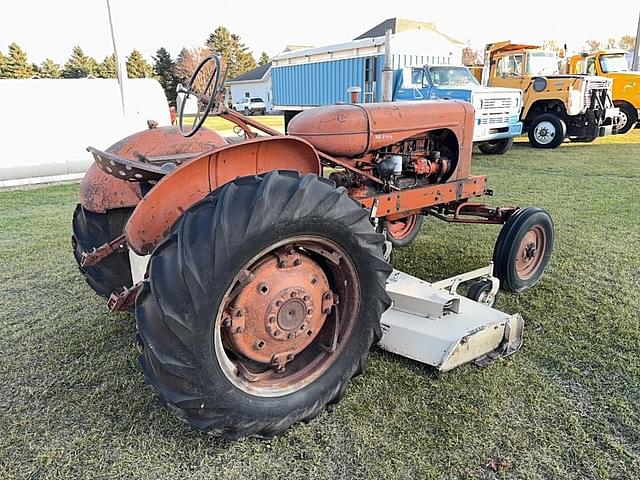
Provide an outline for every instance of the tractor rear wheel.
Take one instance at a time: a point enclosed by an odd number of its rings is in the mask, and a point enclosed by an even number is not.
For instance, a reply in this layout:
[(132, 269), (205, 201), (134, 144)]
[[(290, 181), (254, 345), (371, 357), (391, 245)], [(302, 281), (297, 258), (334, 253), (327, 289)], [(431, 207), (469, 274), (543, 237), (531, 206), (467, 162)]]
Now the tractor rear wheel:
[(480, 151), (486, 154), (490, 154), (501, 155), (505, 153), (512, 147), (513, 143), (513, 137), (509, 138), (490, 141), (482, 142), (478, 144)]
[(539, 279), (543, 273), (549, 261), (552, 252), (554, 241), (554, 226), (550, 216), (545, 210), (533, 207), (517, 210), (503, 226), (497, 239), (493, 254), (494, 270), (495, 275), (500, 281), (501, 290), (512, 292), (519, 292), (533, 286)]
[(81, 266), (82, 252), (88, 252), (109, 242), (122, 234), (127, 221), (133, 210), (129, 208), (123, 208), (110, 210), (103, 214), (90, 211), (78, 204), (74, 212), (72, 224), (73, 229), (72, 242), (74, 257), (81, 272), (92, 289), (101, 296), (108, 298), (114, 291), (119, 292), (125, 287), (131, 287), (132, 281), (128, 252), (114, 252), (93, 266), (85, 267)]
[(419, 233), (423, 223), (424, 219), (423, 215), (416, 214), (410, 216), (386, 223), (387, 233), (387, 237), (393, 246), (397, 248), (405, 247), (411, 244), (415, 239)]
[(286, 430), (292, 424), (314, 418), (329, 404), (340, 400), (351, 377), (365, 370), (369, 348), (381, 338), (380, 317), (390, 304), (384, 284), (392, 269), (383, 259), (384, 236), (375, 232), (365, 211), (344, 190), (317, 176), (276, 170), (260, 177), (244, 177), (226, 184), (186, 211), (152, 255), (146, 279), (135, 303), (141, 363), (147, 381), (156, 389), (163, 403), (182, 420), (195, 427), (231, 440), (253, 436), (270, 438)]

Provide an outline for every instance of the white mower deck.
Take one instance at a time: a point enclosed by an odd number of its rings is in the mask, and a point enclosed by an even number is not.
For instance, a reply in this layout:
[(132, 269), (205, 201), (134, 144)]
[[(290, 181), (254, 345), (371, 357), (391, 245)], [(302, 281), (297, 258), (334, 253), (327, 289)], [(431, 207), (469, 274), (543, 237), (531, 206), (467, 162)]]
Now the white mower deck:
[(441, 371), (447, 371), (462, 364), (473, 361), (482, 367), (493, 361), (516, 352), (522, 344), (524, 321), (519, 314), (510, 315), (456, 294), (455, 290), (459, 282), (482, 276), (494, 283), (494, 287), (497, 292), (497, 279), (491, 276), (492, 266), (432, 284), (395, 269), (387, 281), (387, 291), (394, 304), (382, 315), (383, 338), (378, 345), (383, 349), (435, 367)]

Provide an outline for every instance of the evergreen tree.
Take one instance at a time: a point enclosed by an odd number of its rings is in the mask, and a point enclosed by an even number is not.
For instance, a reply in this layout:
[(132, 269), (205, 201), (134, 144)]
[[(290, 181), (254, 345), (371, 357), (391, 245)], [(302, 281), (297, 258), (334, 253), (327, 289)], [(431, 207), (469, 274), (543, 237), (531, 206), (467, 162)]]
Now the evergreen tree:
[(222, 57), (224, 68), (228, 67), (227, 74), (227, 78), (231, 79), (256, 67), (256, 63), (252, 54), (242, 42), (239, 36), (235, 34), (231, 34), (225, 27), (220, 26), (210, 35), (206, 42), (207, 47), (214, 53)]
[(115, 53), (105, 57), (98, 67), (97, 73), (100, 78), (117, 78), (117, 67), (115, 57)]
[(39, 70), (39, 76), (42, 78), (60, 78), (61, 74), (60, 70), (60, 66), (52, 60), (47, 58), (42, 63)]
[(72, 51), (71, 57), (69, 59), (65, 64), (63, 68), (62, 75), (65, 78), (84, 78), (90, 76), (97, 76), (98, 65), (97, 61), (91, 57), (84, 54), (83, 49), (79, 46), (75, 46)]
[(175, 73), (176, 63), (171, 57), (169, 52), (163, 47), (157, 50), (155, 57), (152, 57), (154, 62), (153, 69), (155, 75), (164, 89), (167, 99), (170, 104), (175, 104), (176, 98), (176, 89), (177, 81)]
[(144, 58), (140, 52), (134, 49), (130, 55), (127, 59), (126, 64), (129, 79), (130, 78), (150, 78), (153, 74), (153, 68), (149, 64)]
[(16, 79), (31, 78), (33, 75), (32, 65), (28, 62), (26, 54), (17, 43), (13, 43), (9, 45), (8, 53), (9, 53), (5, 69), (5, 74), (6, 78), (12, 78)]
[(266, 64), (270, 62), (270, 58), (268, 54), (266, 54), (268, 53), (263, 51), (259, 59), (258, 64), (259, 65), (261, 66)]

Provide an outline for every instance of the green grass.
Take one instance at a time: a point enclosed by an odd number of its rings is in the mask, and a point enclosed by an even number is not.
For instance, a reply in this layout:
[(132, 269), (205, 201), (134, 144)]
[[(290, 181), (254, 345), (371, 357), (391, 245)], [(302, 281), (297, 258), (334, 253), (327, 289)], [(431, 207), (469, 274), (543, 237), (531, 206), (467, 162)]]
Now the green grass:
[[(520, 142), (503, 157), (475, 154), (473, 172), (487, 174), (496, 194), (491, 204), (539, 205), (550, 210), (557, 228), (556, 248), (547, 273), (536, 287), (519, 295), (501, 295), (497, 307), (509, 312), (521, 312), (526, 321), (525, 347), (516, 355), (482, 370), (468, 365), (443, 375), (415, 362), (373, 349), (368, 372), (352, 382), (342, 403), (307, 425), (297, 425), (270, 443), (252, 440), (231, 444), (206, 436), (181, 423), (158, 405), (153, 391), (144, 384), (133, 344), (134, 320), (128, 314), (107, 315), (103, 302), (92, 293), (76, 269), (70, 249), (71, 215), (78, 197), (78, 184), (0, 193), (0, 478), (242, 479), (246, 478), (553, 479), (640, 479), (640, 325), (640, 130), (627, 136), (600, 140), (592, 145), (565, 145), (553, 151), (537, 151)], [(397, 253), (396, 267), (431, 280), (483, 265), (489, 260), (498, 227), (450, 225), (429, 218), (415, 245)]]

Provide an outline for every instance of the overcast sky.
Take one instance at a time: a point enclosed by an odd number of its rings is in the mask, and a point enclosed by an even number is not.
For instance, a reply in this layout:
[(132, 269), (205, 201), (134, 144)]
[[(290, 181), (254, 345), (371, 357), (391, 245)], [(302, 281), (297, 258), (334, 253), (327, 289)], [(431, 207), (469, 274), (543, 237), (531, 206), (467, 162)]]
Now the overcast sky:
[[(434, 22), (441, 32), (478, 47), (490, 41), (505, 40), (539, 42), (549, 39), (568, 44), (570, 49), (579, 50), (587, 39), (619, 38), (625, 34), (635, 35), (640, 7), (640, 0), (618, 0), (610, 4), (616, 8), (607, 15), (606, 4), (572, 0), (532, 2), (497, 1), (416, 1), (410, 0), (386, 2), (337, 0), (305, 1), (281, 1), (147, 0), (111, 0), (117, 35), (126, 55), (135, 47), (149, 59), (159, 47), (166, 47), (174, 57), (183, 46), (191, 47), (202, 44), (211, 32), (220, 25), (239, 35), (257, 58), (263, 50), (273, 56), (287, 44), (322, 45), (350, 40), (387, 18), (395, 17)], [(3, 2), (0, 17), (0, 50), (6, 53), (8, 44), (15, 41), (25, 49), (31, 62), (39, 63), (47, 56), (60, 64), (67, 60), (74, 45), (80, 45), (86, 53), (101, 61), (112, 49), (107, 16), (106, 0), (9, 0)]]

